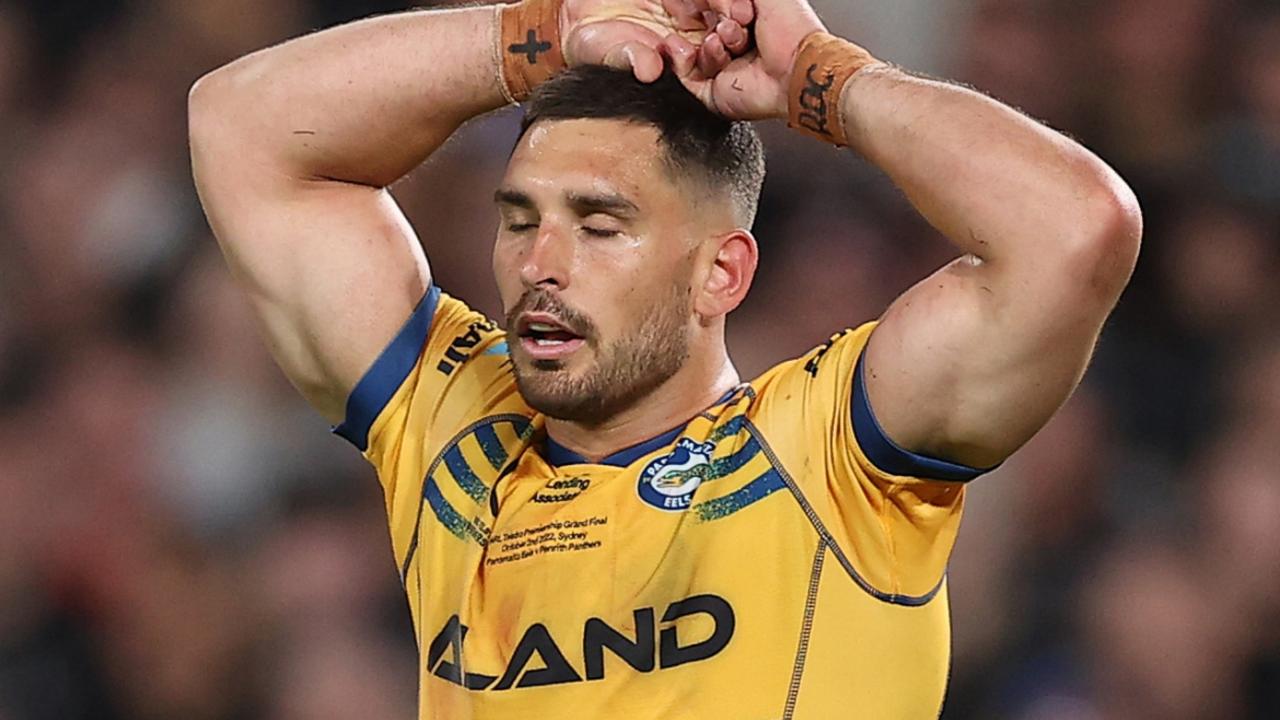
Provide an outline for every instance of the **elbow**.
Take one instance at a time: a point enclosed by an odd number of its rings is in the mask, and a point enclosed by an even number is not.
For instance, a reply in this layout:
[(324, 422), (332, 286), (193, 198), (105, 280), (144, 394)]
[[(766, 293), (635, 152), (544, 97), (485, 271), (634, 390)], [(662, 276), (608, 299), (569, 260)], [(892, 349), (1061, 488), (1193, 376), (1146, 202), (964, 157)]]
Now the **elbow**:
[(187, 106), (188, 133), (193, 152), (206, 145), (217, 133), (225, 121), (228, 101), (224, 68), (210, 72), (200, 78), (193, 84), (188, 93)]
[(194, 152), (215, 142), (231, 141), (238, 144), (244, 141), (256, 119), (254, 108), (262, 103), (259, 90), (253, 80), (256, 74), (243, 58), (205, 74), (192, 85), (188, 93), (187, 105), (188, 135)]
[(1071, 252), (1071, 265), (1076, 272), (1081, 287), (1096, 301), (1111, 307), (1117, 301), (1133, 274), (1139, 253), (1143, 231), (1143, 220), (1140, 205), (1132, 189), (1110, 168), (1102, 166), (1086, 191), (1086, 206), (1078, 226), (1079, 234)]
[(212, 138), (216, 135), (219, 115), (219, 91), (215, 88), (218, 83), (216, 71), (202, 77), (195, 82), (188, 93), (187, 112), (189, 144), (195, 171), (199, 169), (202, 155), (207, 154)]

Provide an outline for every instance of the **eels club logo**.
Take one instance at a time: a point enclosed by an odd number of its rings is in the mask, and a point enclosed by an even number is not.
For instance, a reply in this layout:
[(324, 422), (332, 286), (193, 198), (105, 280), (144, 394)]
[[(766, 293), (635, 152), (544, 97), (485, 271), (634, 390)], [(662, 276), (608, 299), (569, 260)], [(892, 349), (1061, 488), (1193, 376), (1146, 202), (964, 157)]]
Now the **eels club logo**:
[(643, 501), (656, 508), (667, 511), (678, 512), (687, 509), (697, 488), (712, 473), (711, 458), (715, 447), (713, 443), (697, 443), (686, 438), (680, 438), (670, 454), (652, 461), (639, 475), (638, 494)]

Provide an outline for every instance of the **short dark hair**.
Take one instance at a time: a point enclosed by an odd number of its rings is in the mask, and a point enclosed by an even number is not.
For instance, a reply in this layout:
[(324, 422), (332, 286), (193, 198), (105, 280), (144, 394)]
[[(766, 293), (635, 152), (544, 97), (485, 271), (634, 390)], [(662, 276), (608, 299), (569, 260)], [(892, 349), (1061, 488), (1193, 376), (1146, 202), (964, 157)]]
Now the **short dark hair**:
[(641, 83), (631, 73), (600, 66), (578, 66), (562, 72), (538, 87), (528, 101), (521, 129), (521, 138), (534, 123), (544, 120), (584, 119), (611, 119), (647, 124), (658, 128), (670, 168), (677, 173), (704, 182), (713, 190), (726, 191), (734, 206), (736, 219), (747, 229), (754, 223), (765, 173), (764, 149), (759, 136), (751, 123), (727, 120), (713, 113), (668, 70), (654, 83)]

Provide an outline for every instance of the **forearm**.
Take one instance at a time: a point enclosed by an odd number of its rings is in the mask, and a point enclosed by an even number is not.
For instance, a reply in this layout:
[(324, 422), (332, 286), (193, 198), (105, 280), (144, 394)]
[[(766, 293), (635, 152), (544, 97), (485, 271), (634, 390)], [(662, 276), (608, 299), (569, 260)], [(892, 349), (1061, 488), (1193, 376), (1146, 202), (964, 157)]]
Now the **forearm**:
[[(1097, 157), (1066, 137), (979, 93), (949, 84), (918, 78), (889, 67), (876, 67), (854, 75), (841, 98), (845, 128), (851, 147), (890, 176), (927, 220), (964, 251), (984, 260), (985, 272), (998, 275), (1011, 268), (1021, 281), (1037, 269), (1051, 272), (1057, 260), (1078, 257), (1090, 263), (1113, 259), (1121, 286), (1136, 252), (1137, 206), (1127, 186)], [(1123, 245), (1134, 246), (1127, 259), (1114, 252)]]
[(384, 188), (417, 166), (466, 120), (505, 104), (493, 55), (495, 11), (491, 6), (459, 10), (410, 12), (367, 19), (312, 34), (248, 55), (202, 78), (190, 95), (193, 145), (231, 146), (240, 160), (285, 178), (336, 180)]

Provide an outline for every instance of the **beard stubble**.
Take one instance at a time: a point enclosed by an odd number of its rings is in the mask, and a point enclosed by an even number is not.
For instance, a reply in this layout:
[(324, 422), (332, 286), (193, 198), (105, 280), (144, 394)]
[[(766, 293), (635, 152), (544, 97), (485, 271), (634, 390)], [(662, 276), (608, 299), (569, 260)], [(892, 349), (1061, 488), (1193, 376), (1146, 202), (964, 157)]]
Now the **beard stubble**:
[(594, 325), (586, 316), (570, 308), (553, 295), (542, 291), (529, 291), (509, 314), (507, 328), (514, 328), (514, 319), (524, 312), (548, 312), (555, 315), (594, 349), (596, 358), (591, 366), (572, 374), (557, 361), (512, 362), (518, 390), (531, 408), (552, 418), (589, 425), (599, 425), (642, 400), (672, 377), (689, 358), (690, 291), (674, 284), (669, 294), (651, 303), (626, 334), (602, 347)]

